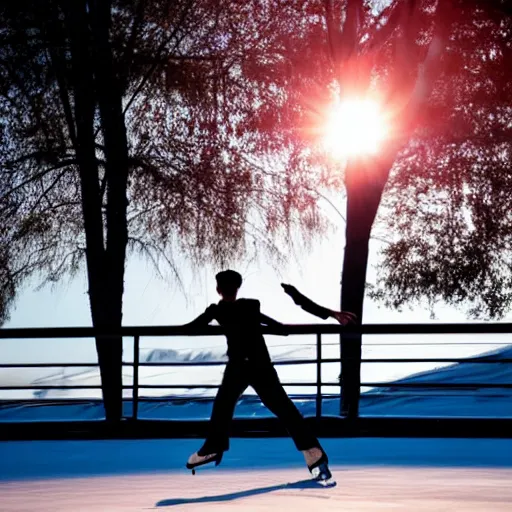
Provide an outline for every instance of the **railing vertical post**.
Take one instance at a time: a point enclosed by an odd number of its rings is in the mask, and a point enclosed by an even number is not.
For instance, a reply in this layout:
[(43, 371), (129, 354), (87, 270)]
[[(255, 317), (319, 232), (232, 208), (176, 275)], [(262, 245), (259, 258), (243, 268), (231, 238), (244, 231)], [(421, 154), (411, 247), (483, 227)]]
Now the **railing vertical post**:
[(343, 352), (344, 342), (344, 338), (342, 332), (340, 335), (340, 371), (338, 379), (339, 383), (340, 392), (339, 393), (340, 400), (339, 407), (339, 412), (340, 416), (344, 416), (343, 405), (343, 369), (344, 365), (343, 360), (344, 353)]
[(133, 369), (133, 395), (132, 397), (133, 419), (137, 420), (138, 416), (138, 412), (139, 394), (138, 390), (139, 382), (139, 367), (140, 345), (140, 336), (136, 335), (134, 338), (134, 346)]
[(317, 372), (316, 378), (317, 382), (316, 399), (316, 417), (319, 418), (322, 416), (322, 377), (321, 373), (322, 363), (322, 346), (321, 333), (318, 332), (316, 336), (316, 341), (317, 363)]

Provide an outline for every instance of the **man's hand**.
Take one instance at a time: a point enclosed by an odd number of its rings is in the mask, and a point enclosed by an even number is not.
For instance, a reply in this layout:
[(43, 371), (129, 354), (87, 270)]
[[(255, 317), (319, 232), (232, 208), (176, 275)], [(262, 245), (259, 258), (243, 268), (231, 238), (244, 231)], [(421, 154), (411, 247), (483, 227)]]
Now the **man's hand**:
[(294, 286), (289, 284), (281, 283), (281, 285), (285, 292), (287, 294), (293, 299), (296, 304), (299, 304), (299, 299), (301, 295), (298, 291)]
[(332, 311), (331, 316), (337, 320), (340, 324), (344, 326), (348, 324), (355, 324), (357, 319), (356, 315), (350, 312), (340, 311)]

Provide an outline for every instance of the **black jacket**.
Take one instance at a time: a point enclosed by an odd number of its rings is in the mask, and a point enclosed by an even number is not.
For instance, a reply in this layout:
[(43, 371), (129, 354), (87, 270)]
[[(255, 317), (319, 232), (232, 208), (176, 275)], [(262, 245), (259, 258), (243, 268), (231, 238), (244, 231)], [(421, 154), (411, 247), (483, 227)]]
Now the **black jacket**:
[(275, 333), (282, 334), (278, 331), (283, 329), (283, 324), (265, 315), (260, 312), (260, 302), (255, 299), (239, 299), (230, 303), (222, 300), (217, 304), (211, 304), (204, 312), (191, 322), (185, 325), (192, 327), (205, 326), (215, 319), (225, 330), (228, 348), (227, 353), (229, 360), (252, 360), (262, 362), (270, 362), (270, 358), (261, 329), (261, 324), (277, 328)]

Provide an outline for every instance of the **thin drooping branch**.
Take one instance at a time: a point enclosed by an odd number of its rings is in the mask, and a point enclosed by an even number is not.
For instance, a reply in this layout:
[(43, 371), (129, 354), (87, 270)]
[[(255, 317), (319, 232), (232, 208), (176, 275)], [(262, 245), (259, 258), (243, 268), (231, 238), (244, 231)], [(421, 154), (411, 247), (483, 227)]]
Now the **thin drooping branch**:
[(178, 269), (173, 261), (170, 259), (162, 248), (155, 244), (145, 241), (133, 236), (128, 236), (128, 246), (131, 247), (137, 246), (140, 252), (145, 254), (146, 256), (152, 264), (155, 270), (160, 277), (163, 277), (157, 260), (151, 251), (153, 251), (162, 258), (171, 269), (180, 289), (184, 290), (184, 286)]
[(155, 54), (154, 62), (153, 63), (147, 72), (143, 77), (123, 109), (123, 113), (126, 114), (132, 104), (138, 95), (144, 88), (149, 80), (160, 64), (160, 56), (167, 46), (176, 36), (182, 25), (185, 21), (190, 12), (195, 0), (189, 0), (187, 4), (182, 11), (181, 15), (173, 30), (169, 36), (162, 41)]
[(52, 172), (63, 168), (64, 167), (68, 167), (77, 163), (76, 159), (70, 159), (62, 162), (57, 165), (35, 174), (25, 180), (7, 191), (4, 195), (0, 197), (0, 202), (6, 199), (17, 191), (29, 184), (33, 182), (37, 181), (41, 178)]
[(135, 10), (135, 15), (132, 22), (131, 27), (131, 31), (125, 48), (123, 52), (124, 53), (123, 60), (126, 62), (131, 62), (134, 56), (136, 47), (136, 43), (139, 36), (143, 27), (144, 15), (144, 7), (147, 0), (137, 0)]
[(51, 205), (48, 200), (48, 193), (58, 184), (61, 179), (68, 171), (68, 169), (66, 169), (60, 173), (59, 174), (53, 181), (49, 186), (44, 189), (38, 199), (36, 200), (31, 209), (31, 212), (34, 212), (37, 208), (43, 199), (47, 199), (49, 205), (52, 206)]

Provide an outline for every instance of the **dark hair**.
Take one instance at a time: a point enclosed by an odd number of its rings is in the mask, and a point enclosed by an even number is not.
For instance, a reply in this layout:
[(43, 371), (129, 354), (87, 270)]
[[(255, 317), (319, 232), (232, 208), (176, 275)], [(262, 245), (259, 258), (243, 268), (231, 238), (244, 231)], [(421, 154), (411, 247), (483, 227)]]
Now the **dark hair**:
[(238, 272), (231, 270), (227, 270), (220, 272), (216, 275), (217, 287), (221, 293), (229, 294), (233, 294), (239, 289), (242, 284), (242, 276)]

